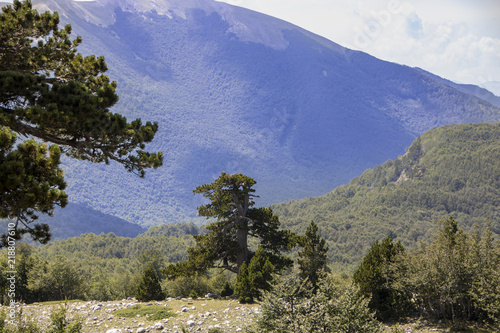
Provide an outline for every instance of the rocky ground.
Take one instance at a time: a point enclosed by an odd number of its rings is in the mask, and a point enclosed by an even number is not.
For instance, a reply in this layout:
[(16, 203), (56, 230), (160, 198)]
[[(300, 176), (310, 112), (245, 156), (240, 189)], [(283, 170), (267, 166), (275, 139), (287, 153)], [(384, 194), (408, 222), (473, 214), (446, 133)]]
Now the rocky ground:
[[(68, 313), (70, 318), (81, 318), (83, 325), (83, 332), (100, 333), (117, 333), (166, 332), (176, 332), (181, 333), (183, 328), (188, 332), (207, 332), (213, 328), (218, 328), (225, 332), (243, 332), (245, 327), (253, 322), (254, 316), (259, 310), (258, 305), (241, 305), (236, 300), (190, 299), (167, 299), (166, 301), (149, 303), (155, 305), (162, 305), (170, 309), (175, 316), (163, 320), (149, 321), (146, 317), (126, 318), (112, 314), (117, 310), (140, 304), (144, 305), (148, 303), (140, 303), (132, 299), (119, 301), (107, 302), (74, 302), (67, 304), (69, 310)], [(39, 326), (46, 326), (49, 321), (50, 314), (59, 304), (48, 305), (44, 304), (23, 305), (23, 311), (37, 319)]]
[[(214, 328), (219, 328), (218, 332), (245, 332), (245, 327), (254, 322), (256, 316), (259, 312), (259, 304), (239, 304), (236, 300), (192, 299), (168, 299), (162, 302), (140, 303), (131, 298), (123, 301), (101, 302), (96, 301), (84, 302), (71, 302), (66, 304), (68, 311), (68, 319), (80, 319), (83, 324), (83, 332), (90, 333), (159, 333), (174, 332), (181, 333), (183, 328), (188, 332), (208, 332)], [(497, 331), (476, 325), (469, 324), (467, 328), (458, 330), (440, 322), (429, 322), (422, 320), (410, 320), (405, 324), (394, 324), (386, 327), (386, 333), (420, 333), (443, 332), (472, 332), (488, 333)], [(164, 306), (175, 315), (167, 319), (149, 321), (144, 315), (133, 318), (125, 318), (114, 314), (117, 310), (131, 307), (139, 304), (144, 305), (148, 304)], [(34, 319), (39, 327), (47, 327), (52, 312), (62, 306), (61, 304), (36, 304), (22, 305), (23, 316)]]

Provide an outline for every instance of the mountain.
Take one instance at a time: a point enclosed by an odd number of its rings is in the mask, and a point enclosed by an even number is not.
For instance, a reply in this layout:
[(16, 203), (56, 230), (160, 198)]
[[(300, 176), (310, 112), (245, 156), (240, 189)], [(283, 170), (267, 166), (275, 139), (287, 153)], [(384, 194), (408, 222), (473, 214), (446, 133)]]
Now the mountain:
[[(75, 34), (84, 37), (78, 50), (85, 54), (105, 55), (110, 77), (118, 82), (119, 101), (112, 111), (122, 113), (130, 119), (140, 118), (159, 122), (160, 131), (148, 150), (162, 150), (166, 156), (163, 168), (148, 172), (145, 179), (138, 178), (116, 165), (98, 165), (67, 159), (63, 162), (71, 202), (142, 226), (196, 220), (196, 207), (204, 201), (191, 193), (196, 186), (210, 182), (223, 172), (240, 172), (257, 179), (258, 206), (323, 194), (359, 175), (365, 170), (401, 154), (417, 136), (432, 128), (448, 124), (500, 121), (500, 107), (421, 70), (383, 61), (362, 52), (350, 50), (284, 21), (245, 9), (209, 0), (104, 0), (90, 1), (56, 0), (34, 0), (33, 5), (40, 11), (51, 10), (59, 12), (62, 23), (70, 23)], [(65, 210), (56, 213), (64, 218)]]
[[(41, 217), (41, 221), (50, 223), (52, 236), (52, 240), (59, 240), (77, 236), (87, 233), (99, 234), (104, 233), (106, 234), (112, 232), (117, 236), (128, 237), (135, 237), (147, 231), (148, 230), (139, 226), (139, 225), (128, 222), (115, 216), (109, 215), (85, 206), (78, 204), (70, 203), (63, 210), (59, 208), (55, 210), (54, 217), (49, 218), (47, 217)], [(64, 210), (64, 214), (60, 213)]]
[[(55, 212), (53, 217), (43, 215), (38, 219), (36, 223), (49, 223), (52, 241), (66, 239), (72, 237), (76, 237), (88, 233), (92, 233), (98, 235), (102, 233), (112, 233), (117, 236), (128, 237), (135, 237), (147, 231), (148, 230), (136, 224), (128, 222), (115, 216), (109, 215), (80, 204), (69, 203), (64, 209), (56, 208)], [(0, 219), (0, 226), (6, 230), (8, 221)], [(24, 239), (29, 242), (29, 238)]]
[(493, 93), (497, 96), (500, 96), (500, 82), (498, 81), (489, 81), (484, 83), (483, 84), (482, 82), (481, 87), (486, 89)]
[(308, 223), (314, 219), (330, 248), (329, 257), (340, 267), (355, 268), (375, 240), (381, 240), (387, 236), (402, 241), (405, 247), (412, 248), (420, 241), (428, 241), (436, 229), (438, 220), (452, 216), (459, 222), (460, 226), (468, 230), (476, 223), (482, 226), (488, 217), (494, 232), (500, 236), (500, 162), (500, 123), (490, 124), (449, 125), (431, 130), (415, 140), (404, 155), (364, 172), (361, 176), (323, 196), (284, 203), (271, 206), (284, 226), (298, 233), (303, 233)]
[(489, 82), (485, 83), (480, 86), (469, 84), (462, 84), (456, 83), (433, 74), (420, 69), (422, 73), (440, 82), (464, 93), (470, 95), (475, 96), (496, 106), (500, 108), (500, 93), (498, 88), (500, 87), (500, 83), (496, 82)]
[[(322, 196), (272, 205), (273, 211), (278, 214), (283, 226), (303, 235), (311, 219), (318, 223), (320, 235), (327, 240), (331, 265), (334, 270), (352, 272), (357, 266), (375, 240), (381, 240), (389, 235), (397, 241), (401, 241), (408, 250), (414, 249), (417, 243), (429, 241), (436, 229), (438, 220), (452, 215), (467, 232), (476, 223), (482, 227), (488, 216), (494, 232), (500, 236), (500, 215), (498, 209), (500, 202), (500, 124), (480, 124), (451, 125), (431, 130), (415, 140), (404, 155), (368, 170), (348, 183)], [(154, 251), (168, 262), (186, 261), (188, 247), (193, 246), (195, 240), (189, 236), (207, 232), (191, 223), (184, 224), (152, 226), (145, 232), (134, 238), (118, 237), (112, 234), (86, 235), (48, 244), (39, 248), (44, 258), (51, 258), (58, 254), (70, 258), (89, 258), (94, 266), (97, 260), (130, 258), (143, 263), (148, 251)], [(109, 264), (100, 263), (97, 267), (109, 267)]]

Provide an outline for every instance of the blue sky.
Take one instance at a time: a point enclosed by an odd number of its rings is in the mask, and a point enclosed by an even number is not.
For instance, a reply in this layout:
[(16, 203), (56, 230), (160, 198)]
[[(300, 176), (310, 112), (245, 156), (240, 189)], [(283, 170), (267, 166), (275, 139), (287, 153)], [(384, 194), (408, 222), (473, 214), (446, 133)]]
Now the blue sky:
[(224, 2), (262, 12), (288, 21), (325, 37), (341, 45), (352, 49), (361, 50), (382, 59), (424, 69), (457, 82), (479, 84), (489, 81), (500, 81), (500, 0), (490, 0), (350, 0), (224, 0)]

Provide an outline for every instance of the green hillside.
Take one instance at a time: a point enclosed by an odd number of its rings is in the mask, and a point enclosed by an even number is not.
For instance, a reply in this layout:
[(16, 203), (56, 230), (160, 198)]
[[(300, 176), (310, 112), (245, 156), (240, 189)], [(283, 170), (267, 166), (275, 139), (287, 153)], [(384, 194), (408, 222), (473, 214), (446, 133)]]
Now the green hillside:
[(405, 155), (364, 172), (361, 176), (323, 196), (284, 203), (273, 206), (273, 210), (279, 217), (284, 226), (302, 234), (309, 221), (314, 220), (319, 226), (330, 247), (330, 257), (335, 267), (352, 270), (365, 254), (372, 243), (389, 235), (397, 240), (401, 240), (405, 247), (412, 248), (419, 240), (427, 240), (435, 229), (437, 220), (452, 215), (466, 230), (476, 223), (481, 224), (489, 216), (494, 232), (500, 234), (500, 123), (495, 124), (472, 124), (447, 126), (430, 130), (414, 141), (407, 151)]
[[(498, 208), (500, 204), (500, 123), (492, 124), (454, 125), (434, 129), (424, 134), (412, 144), (405, 155), (365, 172), (359, 177), (323, 196), (273, 205), (273, 210), (280, 218), (283, 226), (303, 235), (307, 226), (312, 219), (319, 225), (321, 236), (327, 240), (332, 269), (352, 272), (375, 240), (381, 240), (389, 235), (402, 242), (407, 249), (413, 249), (419, 240), (428, 241), (436, 229), (438, 220), (452, 215), (467, 231), (475, 222), (481, 225), (488, 216), (495, 233), (500, 235), (500, 218)], [(36, 249), (36, 253), (46, 260), (55, 260), (61, 255), (76, 263), (96, 277), (88, 280), (92, 284), (98, 283), (99, 277), (115, 270), (136, 274), (146, 261), (157, 260), (163, 264), (187, 260), (187, 247), (195, 245), (191, 235), (206, 232), (193, 224), (155, 226), (135, 238), (118, 237), (113, 234), (85, 235), (51, 243)]]

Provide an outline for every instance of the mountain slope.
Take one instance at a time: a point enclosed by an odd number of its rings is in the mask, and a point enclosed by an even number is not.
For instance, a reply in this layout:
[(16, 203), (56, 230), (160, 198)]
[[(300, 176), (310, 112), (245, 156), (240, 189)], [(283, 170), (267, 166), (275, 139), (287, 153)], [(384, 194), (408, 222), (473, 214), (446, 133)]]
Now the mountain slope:
[[(494, 124), (472, 124), (447, 126), (429, 131), (414, 141), (406, 154), (367, 171), (350, 182), (323, 196), (284, 203), (272, 206), (274, 213), (278, 214), (284, 226), (302, 235), (312, 219), (319, 225), (321, 236), (327, 240), (330, 250), (328, 254), (335, 269), (351, 271), (355, 269), (374, 241), (382, 239), (389, 235), (402, 242), (407, 249), (412, 249), (420, 241), (427, 241), (436, 229), (438, 220), (452, 215), (466, 231), (475, 223), (482, 225), (488, 216), (495, 233), (500, 236), (500, 216), (498, 210), (500, 199), (500, 123)], [(170, 262), (185, 260), (188, 246), (192, 246), (194, 240), (188, 235), (195, 235), (205, 231), (191, 224), (153, 226), (144, 233), (133, 239), (101, 234), (97, 236), (87, 235), (49, 244), (41, 248), (48, 256), (63, 254), (68, 257), (85, 257), (90, 255), (103, 258), (130, 258), (150, 249), (155, 249)]]
[(165, 164), (161, 169), (149, 172), (145, 179), (139, 179), (115, 165), (93, 165), (68, 159), (64, 161), (71, 201), (143, 226), (168, 222), (188, 221), (196, 218), (196, 208), (202, 201), (190, 192), (198, 185), (211, 182), (223, 171), (244, 173), (258, 180), (259, 205), (263, 205), (325, 193), (371, 167), (401, 154), (416, 136), (431, 128), (445, 124), (500, 121), (500, 109), (488, 102), (459, 90), (419, 70), (379, 60), (364, 53), (350, 50), (286, 22), (241, 8), (208, 0), (154, 0), (102, 0), (86, 2), (45, 0), (33, 2), (39, 10), (51, 9), (59, 12), (63, 22), (72, 24), (74, 32), (83, 37), (81, 52), (106, 56), (111, 78), (117, 80), (120, 100), (113, 110), (129, 117), (158, 121), (161, 129), (150, 149), (165, 152)]
[(134, 237), (148, 230), (136, 224), (131, 223), (114, 216), (108, 215), (90, 208), (78, 204), (70, 203), (64, 209), (64, 215), (61, 209), (56, 209), (53, 217), (41, 216), (40, 222), (49, 223), (52, 236), (52, 240), (59, 240), (77, 236), (88, 233), (100, 234), (104, 233), (106, 234), (112, 232), (117, 236), (128, 237)]
[(318, 224), (323, 236), (327, 239), (330, 249), (330, 257), (338, 263), (351, 267), (359, 262), (374, 241), (384, 239), (388, 234), (411, 248), (420, 240), (427, 240), (434, 231), (440, 218), (446, 218), (451, 215), (467, 230), (475, 223), (482, 224), (488, 216), (495, 232), (500, 235), (500, 163), (500, 123), (495, 124), (477, 124), (451, 125), (431, 130), (415, 140), (404, 155), (364, 172), (361, 176), (323, 196), (284, 203), (272, 206), (284, 226), (298, 232), (303, 232), (309, 221), (313, 220)]
[[(51, 241), (66, 239), (72, 237), (76, 237), (88, 233), (92, 233), (97, 235), (102, 234), (112, 233), (117, 236), (128, 237), (135, 237), (147, 231), (147, 229), (143, 228), (136, 224), (128, 222), (115, 216), (109, 215), (80, 204), (69, 203), (64, 209), (56, 208), (53, 218), (46, 215), (40, 216), (36, 223), (48, 223), (50, 227), (51, 237)], [(0, 228), (7, 231), (7, 225), (10, 221), (0, 219)], [(25, 238), (26, 241), (30, 242), (30, 238)]]

